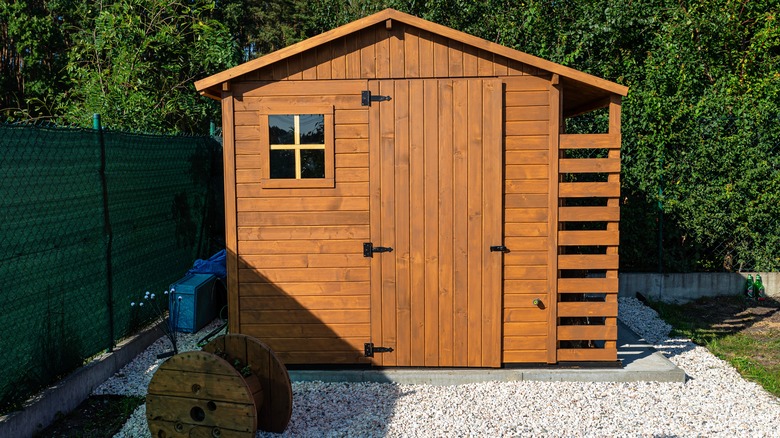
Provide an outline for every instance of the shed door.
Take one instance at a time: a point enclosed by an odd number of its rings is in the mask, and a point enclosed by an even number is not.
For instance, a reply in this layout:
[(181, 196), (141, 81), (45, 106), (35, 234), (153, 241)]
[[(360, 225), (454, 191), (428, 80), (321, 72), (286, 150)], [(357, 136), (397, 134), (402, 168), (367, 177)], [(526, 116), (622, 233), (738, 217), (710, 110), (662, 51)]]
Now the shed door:
[(418, 366), (499, 367), (501, 363), (501, 281), (502, 252), (491, 252), (490, 246), (502, 245), (502, 81), (498, 79), (455, 79), (451, 80), (391, 80), (370, 82), (371, 94), (389, 96), (392, 100), (373, 102), (370, 109), (370, 218), (372, 243), (376, 246), (393, 247), (393, 252), (376, 253), (371, 264), (371, 308), (372, 342), (378, 347), (392, 347), (392, 353), (375, 353), (374, 364), (388, 366)]

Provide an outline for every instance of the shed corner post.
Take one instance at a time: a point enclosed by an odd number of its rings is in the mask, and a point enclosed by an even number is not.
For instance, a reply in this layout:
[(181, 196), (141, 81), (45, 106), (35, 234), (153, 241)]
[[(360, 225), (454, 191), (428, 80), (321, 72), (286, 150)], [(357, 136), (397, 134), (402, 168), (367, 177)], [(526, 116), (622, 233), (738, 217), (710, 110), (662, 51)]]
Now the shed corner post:
[(558, 264), (558, 238), (559, 222), (558, 218), (559, 196), (559, 181), (560, 135), (562, 128), (563, 120), (562, 103), (563, 95), (559, 74), (553, 74), (550, 82), (549, 93), (550, 120), (549, 125), (549, 162), (548, 213), (548, 270), (547, 274), (548, 290), (547, 300), (548, 304), (548, 327), (547, 360), (549, 364), (557, 363), (558, 337), (557, 333), (558, 327), (557, 309), (558, 305), (558, 279), (559, 275)]
[[(621, 160), (621, 106), (622, 96), (615, 94), (610, 95), (609, 112), (609, 126), (608, 131), (610, 147), (608, 154), (608, 159), (614, 159)], [(619, 262), (614, 270), (607, 270), (606, 277), (618, 283), (619, 271)], [(620, 194), (619, 191), (616, 197), (612, 197), (607, 200), (607, 206), (611, 208), (619, 208), (620, 204)], [(607, 255), (619, 258), (619, 238), (618, 245), (608, 246), (606, 250)], [(617, 184), (619, 190), (621, 182), (620, 173), (610, 173), (608, 177), (608, 182)], [(612, 232), (619, 233), (619, 221), (607, 222), (607, 231)], [(617, 317), (608, 317), (605, 322), (607, 326), (617, 326)], [(612, 340), (608, 340), (605, 345), (605, 349), (617, 349), (617, 342)], [(614, 299), (616, 308), (619, 304), (617, 298), (619, 288), (616, 287), (616, 291), (612, 299)]]
[(222, 97), (221, 102), (222, 116), (223, 154), (224, 184), (225, 223), (225, 241), (227, 256), (228, 328), (230, 333), (239, 333), (240, 329), (239, 295), (238, 284), (238, 258), (237, 235), (237, 217), (235, 143), (234, 105), (235, 101), (231, 88), (227, 82), (222, 88)]

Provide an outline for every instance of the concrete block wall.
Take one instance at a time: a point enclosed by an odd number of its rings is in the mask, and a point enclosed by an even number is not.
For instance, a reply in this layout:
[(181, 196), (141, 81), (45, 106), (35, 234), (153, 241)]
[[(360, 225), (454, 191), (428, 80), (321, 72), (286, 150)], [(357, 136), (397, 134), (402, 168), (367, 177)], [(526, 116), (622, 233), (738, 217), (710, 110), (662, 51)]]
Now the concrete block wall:
[(637, 292), (650, 299), (671, 303), (684, 303), (704, 297), (732, 295), (736, 295), (744, 293), (745, 282), (748, 275), (761, 275), (766, 292), (768, 296), (780, 299), (780, 272), (767, 272), (719, 273), (684, 273), (668, 274), (646, 273), (621, 273), (619, 275), (619, 297), (635, 297)]

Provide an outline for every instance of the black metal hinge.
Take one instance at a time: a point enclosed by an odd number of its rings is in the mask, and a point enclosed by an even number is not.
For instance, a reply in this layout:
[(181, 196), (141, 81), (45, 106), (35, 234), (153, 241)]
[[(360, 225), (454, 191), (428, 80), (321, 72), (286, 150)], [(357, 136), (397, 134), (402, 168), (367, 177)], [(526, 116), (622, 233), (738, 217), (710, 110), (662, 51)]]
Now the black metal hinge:
[(505, 253), (510, 251), (509, 250), (506, 246), (500, 245), (496, 245), (498, 246), (490, 246), (490, 251), (493, 252), (501, 252)]
[(371, 102), (376, 102), (387, 101), (391, 100), (391, 96), (372, 95), (370, 90), (366, 90), (361, 92), (361, 106), (371, 106)]
[(365, 357), (373, 357), (375, 353), (385, 353), (394, 352), (393, 348), (389, 347), (375, 347), (373, 343), (364, 343), (364, 349)]
[(374, 247), (372, 242), (367, 242), (363, 244), (363, 253), (364, 257), (373, 257), (373, 253), (393, 252), (393, 247), (382, 247), (380, 246)]

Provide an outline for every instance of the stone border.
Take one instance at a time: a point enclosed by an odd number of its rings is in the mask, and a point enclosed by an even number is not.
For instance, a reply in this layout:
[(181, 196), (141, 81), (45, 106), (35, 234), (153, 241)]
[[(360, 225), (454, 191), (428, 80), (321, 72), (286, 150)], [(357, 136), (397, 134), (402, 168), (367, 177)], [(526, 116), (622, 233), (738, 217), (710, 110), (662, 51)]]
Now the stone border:
[(160, 324), (148, 327), (138, 334), (121, 341), (112, 352), (102, 354), (88, 364), (83, 366), (52, 386), (44, 390), (27, 401), (22, 409), (0, 417), (0, 436), (9, 437), (30, 437), (46, 428), (60, 415), (69, 413), (90, 396), (93, 390), (128, 363), (164, 334)]

